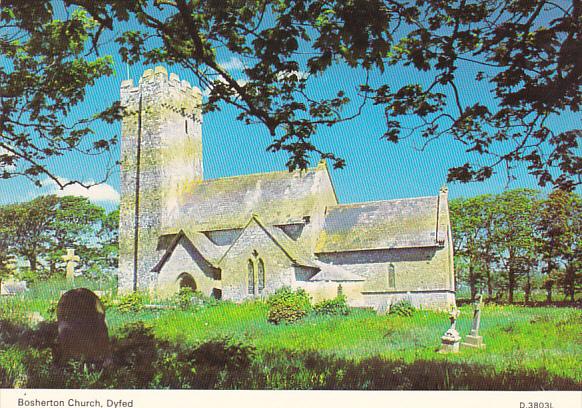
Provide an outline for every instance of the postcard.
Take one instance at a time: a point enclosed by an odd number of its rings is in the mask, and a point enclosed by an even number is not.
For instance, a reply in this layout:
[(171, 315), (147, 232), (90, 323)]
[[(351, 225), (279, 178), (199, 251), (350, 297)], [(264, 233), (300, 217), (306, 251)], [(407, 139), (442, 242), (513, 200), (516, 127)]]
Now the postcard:
[(0, 2), (0, 338), (0, 400), (8, 406), (142, 407), (203, 401), (215, 404), (342, 404), (358, 401), (421, 405), (499, 401), (521, 408), (550, 408), (574, 404), (582, 387), (581, 300), (580, 93), (579, 8), (573, 2), (457, 1), (192, 1), (4, 1)]

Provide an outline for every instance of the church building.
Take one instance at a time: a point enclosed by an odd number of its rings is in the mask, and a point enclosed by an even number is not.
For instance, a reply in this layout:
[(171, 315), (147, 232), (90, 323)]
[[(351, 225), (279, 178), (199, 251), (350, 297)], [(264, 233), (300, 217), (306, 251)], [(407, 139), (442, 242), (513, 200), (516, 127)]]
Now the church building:
[(433, 196), (347, 204), (339, 203), (326, 163), (322, 161), (315, 167), (293, 173), (286, 170), (212, 179), (203, 178), (201, 91), (162, 67), (145, 70), (136, 87), (130, 79), (121, 83), (121, 101), (126, 110), (122, 125), (119, 290), (124, 291), (138, 290), (151, 291), (161, 296), (173, 293), (181, 287), (190, 287), (207, 295), (239, 302), (247, 299), (265, 297), (284, 286), (305, 289), (315, 301), (335, 297), (341, 289), (352, 306), (370, 307), (383, 312), (398, 300), (407, 300), (417, 307), (445, 310), (455, 302), (453, 253), (446, 186)]

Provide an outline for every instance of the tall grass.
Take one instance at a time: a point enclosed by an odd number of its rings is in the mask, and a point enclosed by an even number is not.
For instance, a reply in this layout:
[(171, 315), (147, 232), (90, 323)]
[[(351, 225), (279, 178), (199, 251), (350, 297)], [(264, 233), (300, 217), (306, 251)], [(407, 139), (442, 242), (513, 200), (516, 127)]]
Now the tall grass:
[[(133, 313), (123, 313), (113, 308), (107, 310), (106, 318), (112, 337), (124, 335), (124, 326), (133, 322), (144, 322), (151, 326), (157, 341), (190, 351), (213, 340), (226, 338), (252, 346), (257, 351), (253, 358), (253, 372), (258, 388), (382, 388), (382, 382), (374, 376), (384, 377), (391, 388), (408, 388), (421, 386), (411, 377), (429, 375), (431, 369), (443, 376), (438, 388), (455, 389), (479, 386), (468, 377), (480, 370), (484, 373), (482, 379), (499, 377), (499, 382), (487, 379), (490, 389), (504, 389), (514, 372), (525, 378), (545, 378), (551, 384), (582, 384), (582, 370), (579, 363), (582, 354), (582, 311), (574, 308), (508, 306), (488, 305), (483, 306), (480, 332), (487, 346), (486, 350), (462, 348), (459, 354), (439, 354), (435, 352), (440, 343), (440, 337), (449, 327), (448, 314), (421, 310), (408, 317), (377, 314), (370, 310), (354, 309), (349, 316), (310, 316), (294, 324), (271, 325), (267, 321), (267, 305), (260, 301), (241, 303), (219, 302), (216, 306), (187, 310), (143, 310)], [(69, 288), (65, 281), (33, 288), (30, 292), (17, 298), (0, 298), (0, 311), (5, 319), (16, 309), (23, 311), (35, 310), (50, 318), (46, 311), (51, 302), (58, 298), (60, 291)], [(463, 337), (469, 333), (472, 319), (472, 307), (462, 306), (457, 328)], [(391, 370), (406, 372), (401, 383), (394, 385)], [(364, 377), (360, 382), (349, 378), (356, 374)], [(244, 385), (233, 380), (229, 385), (236, 388)], [(510, 389), (530, 389), (524, 384)], [(455, 375), (463, 376), (463, 382), (453, 379)], [(7, 355), (16, 356), (16, 351), (11, 348)], [(536, 384), (543, 386), (540, 379)]]

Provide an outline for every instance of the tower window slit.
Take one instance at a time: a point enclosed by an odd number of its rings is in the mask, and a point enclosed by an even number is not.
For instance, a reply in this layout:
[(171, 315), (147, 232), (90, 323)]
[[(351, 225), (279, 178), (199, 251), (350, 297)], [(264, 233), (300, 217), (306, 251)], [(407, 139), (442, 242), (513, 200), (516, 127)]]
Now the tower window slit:
[(393, 264), (390, 264), (388, 268), (388, 287), (391, 288), (395, 288), (395, 268)]

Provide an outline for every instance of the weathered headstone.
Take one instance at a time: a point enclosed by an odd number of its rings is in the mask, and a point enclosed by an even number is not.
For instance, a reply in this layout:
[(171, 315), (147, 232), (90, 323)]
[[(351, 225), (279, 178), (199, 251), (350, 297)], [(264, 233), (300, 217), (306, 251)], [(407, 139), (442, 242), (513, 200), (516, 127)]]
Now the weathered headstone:
[(62, 295), (57, 305), (58, 341), (56, 360), (60, 364), (72, 358), (94, 363), (107, 362), (111, 357), (110, 346), (107, 327), (105, 321), (105, 309), (98, 297), (91, 291), (85, 288), (77, 288), (69, 291)]
[(459, 352), (459, 346), (461, 337), (456, 329), (456, 322), (460, 312), (456, 307), (450, 311), (449, 315), (449, 319), (451, 323), (451, 326), (445, 333), (441, 338), (442, 342), (439, 352), (442, 353), (455, 353)]
[(466, 336), (465, 341), (461, 344), (466, 347), (479, 348), (485, 348), (485, 344), (483, 342), (483, 337), (478, 334), (480, 325), (480, 321), (482, 301), (482, 296), (480, 293), (476, 298), (474, 304), (473, 303), (474, 309), (473, 320), (471, 329), (470, 334)]
[(2, 283), (0, 286), (0, 295), (14, 296), (25, 292), (28, 290), (26, 281), (7, 281)]
[(75, 255), (75, 250), (73, 249), (67, 248), (67, 254), (61, 257), (66, 263), (66, 279), (69, 281), (73, 281), (74, 279), (75, 268), (80, 260), (79, 256)]

